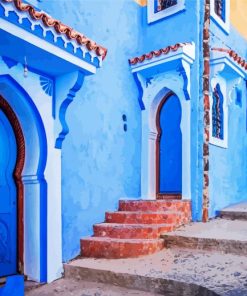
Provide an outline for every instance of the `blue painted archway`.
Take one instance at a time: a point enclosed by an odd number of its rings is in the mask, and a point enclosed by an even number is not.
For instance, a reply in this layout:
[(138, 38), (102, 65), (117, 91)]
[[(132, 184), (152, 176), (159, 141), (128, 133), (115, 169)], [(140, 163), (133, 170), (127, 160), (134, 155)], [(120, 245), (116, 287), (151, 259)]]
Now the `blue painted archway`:
[(182, 194), (182, 133), (180, 127), (182, 112), (181, 105), (178, 97), (171, 91), (161, 102), (158, 109), (157, 116), (157, 128), (158, 132), (157, 151), (157, 191), (158, 195), (167, 194)]
[[(46, 167), (47, 153), (47, 140), (44, 125), (38, 110), (33, 101), (25, 90), (9, 75), (2, 75), (0, 78), (0, 97), (4, 98), (8, 106), (16, 116), (20, 124), (25, 142), (26, 146), (26, 153), (25, 164), (23, 161), (23, 170), (19, 172), (20, 180), (15, 179), (17, 187), (19, 182), (22, 184), (24, 194), (22, 198), (25, 200), (24, 207), (23, 223), (24, 229), (23, 249), (24, 265), (19, 271), (39, 281), (45, 282), (47, 277), (47, 186), (44, 173)], [(11, 248), (14, 248), (14, 241), (10, 240)], [(5, 269), (4, 276), (8, 275)], [(12, 127), (14, 125), (11, 120)], [(18, 229), (19, 231), (19, 222)]]

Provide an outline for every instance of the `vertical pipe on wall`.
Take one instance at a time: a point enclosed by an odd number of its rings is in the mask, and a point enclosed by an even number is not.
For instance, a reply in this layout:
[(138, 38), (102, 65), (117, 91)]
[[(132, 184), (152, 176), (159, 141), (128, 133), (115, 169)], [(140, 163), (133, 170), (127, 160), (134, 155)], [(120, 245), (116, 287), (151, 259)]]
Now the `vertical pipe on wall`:
[(205, 0), (204, 5), (205, 5), (204, 12), (203, 36), (203, 58), (204, 62), (203, 81), (203, 86), (204, 108), (204, 132), (203, 155), (203, 203), (202, 205), (203, 209), (203, 216), (202, 218), (203, 222), (208, 222), (209, 194), (209, 142), (210, 120), (210, 104), (209, 95), (210, 63), (210, 48), (209, 44), (210, 40), (210, 35), (209, 31), (210, 23), (210, 0)]

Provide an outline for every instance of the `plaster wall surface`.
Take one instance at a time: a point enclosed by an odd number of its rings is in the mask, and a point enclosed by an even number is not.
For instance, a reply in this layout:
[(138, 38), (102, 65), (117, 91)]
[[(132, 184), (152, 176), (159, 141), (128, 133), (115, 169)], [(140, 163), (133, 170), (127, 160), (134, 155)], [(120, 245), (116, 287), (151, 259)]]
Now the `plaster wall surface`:
[[(68, 1), (50, 1), (44, 4), (44, 9), (59, 19), (75, 28), (104, 46), (108, 48), (108, 55), (97, 75), (86, 78), (82, 89), (77, 95), (67, 114), (67, 121), (70, 132), (63, 144), (62, 155), (62, 196), (63, 260), (67, 261), (79, 254), (80, 245), (80, 238), (92, 234), (92, 224), (104, 221), (105, 210), (116, 210), (120, 197), (140, 197), (140, 142), (141, 138), (140, 127), (141, 114), (138, 103), (138, 92), (133, 78), (129, 70), (128, 59), (135, 53), (139, 46), (138, 24), (140, 17), (140, 13), (138, 5), (132, 1), (109, 1), (75, 1), (68, 3)], [(123, 131), (125, 122), (127, 126), (127, 132)], [(123, 122), (123, 115), (126, 115), (127, 121)]]
[[(210, 153), (209, 167), (210, 181), (209, 185), (210, 195), (210, 209), (209, 216), (214, 217), (219, 210), (232, 204), (247, 200), (246, 192), (247, 194), (247, 122), (246, 116), (247, 112), (246, 99), (247, 95), (246, 88), (246, 82), (243, 78), (241, 82), (231, 93), (225, 94), (224, 100), (228, 100), (228, 147), (226, 148), (210, 145), (209, 155)], [(230, 48), (237, 52), (240, 56), (246, 60), (247, 56), (247, 41), (231, 24), (229, 34), (227, 34), (220, 29), (215, 22), (211, 22), (211, 47), (215, 47)], [(240, 21), (241, 23), (241, 17), (239, 14)]]
[[(103, 64), (103, 68), (97, 71), (97, 75), (86, 78), (83, 86), (67, 113), (67, 120), (70, 132), (63, 144), (62, 155), (62, 206), (63, 260), (67, 261), (79, 254), (79, 241), (82, 236), (92, 235), (92, 224), (104, 221), (104, 214), (106, 210), (116, 210), (119, 198), (123, 197), (132, 198), (140, 197), (141, 179), (141, 111), (138, 101), (139, 94), (128, 64), (128, 59), (150, 51), (158, 49), (181, 42), (189, 42), (194, 41), (196, 45), (196, 60), (192, 68), (191, 122), (202, 122), (202, 110), (199, 110), (200, 97), (199, 72), (199, 50), (198, 45), (201, 41), (199, 31), (200, 10), (198, 1), (188, 1), (185, 11), (148, 25), (147, 20), (147, 8), (144, 2), (136, 2), (132, 0), (78, 1), (69, 2), (64, 0), (39, 2), (39, 8), (43, 9), (56, 18), (67, 24), (108, 48), (108, 54)], [(202, 149), (199, 140), (202, 136), (202, 124), (190, 126), (192, 136), (191, 142), (192, 148), (191, 157), (192, 195), (196, 197), (193, 202), (195, 219), (200, 216), (202, 181), (202, 162), (197, 160), (201, 157)], [(124, 123), (122, 119), (124, 113), (127, 117), (127, 131), (122, 130)], [(161, 83), (160, 89), (167, 87)]]

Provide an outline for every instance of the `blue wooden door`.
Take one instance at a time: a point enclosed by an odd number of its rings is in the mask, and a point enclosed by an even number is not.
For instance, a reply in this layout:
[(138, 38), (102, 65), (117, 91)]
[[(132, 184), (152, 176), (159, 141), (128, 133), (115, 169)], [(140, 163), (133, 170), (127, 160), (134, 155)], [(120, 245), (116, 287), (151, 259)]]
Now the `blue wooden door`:
[(160, 111), (160, 122), (161, 136), (160, 140), (159, 163), (159, 193), (182, 193), (182, 134), (180, 129), (181, 115), (181, 106), (178, 97), (175, 95), (171, 95), (166, 101), (163, 105)]
[(17, 273), (17, 202), (17, 193), (13, 175), (17, 158), (17, 149), (15, 136), (11, 125), (4, 113), (0, 109), (0, 277), (10, 275)]

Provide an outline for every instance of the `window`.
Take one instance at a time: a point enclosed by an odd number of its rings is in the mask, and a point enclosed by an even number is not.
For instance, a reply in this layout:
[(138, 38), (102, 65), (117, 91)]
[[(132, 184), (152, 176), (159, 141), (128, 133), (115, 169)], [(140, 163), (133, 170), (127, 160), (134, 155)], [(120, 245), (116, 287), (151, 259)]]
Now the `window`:
[(214, 6), (214, 10), (217, 15), (225, 22), (225, 0), (215, 0)]
[(177, 0), (155, 0), (155, 8), (154, 6), (155, 13), (156, 13), (163, 10), (167, 9), (175, 5), (177, 5)]
[(167, 17), (176, 13), (184, 10), (185, 8), (185, 0), (148, 0), (148, 8), (147, 6), (148, 12), (148, 23), (151, 23), (163, 18)]
[(220, 86), (218, 83), (214, 89), (213, 94), (212, 117), (212, 136), (219, 139), (223, 140), (224, 138), (224, 121), (223, 102), (223, 95), (221, 91)]
[(213, 0), (212, 4), (211, 5), (211, 17), (214, 22), (222, 29), (227, 33), (229, 33), (229, 29), (230, 23), (229, 24), (230, 5), (230, 1), (228, 0)]

